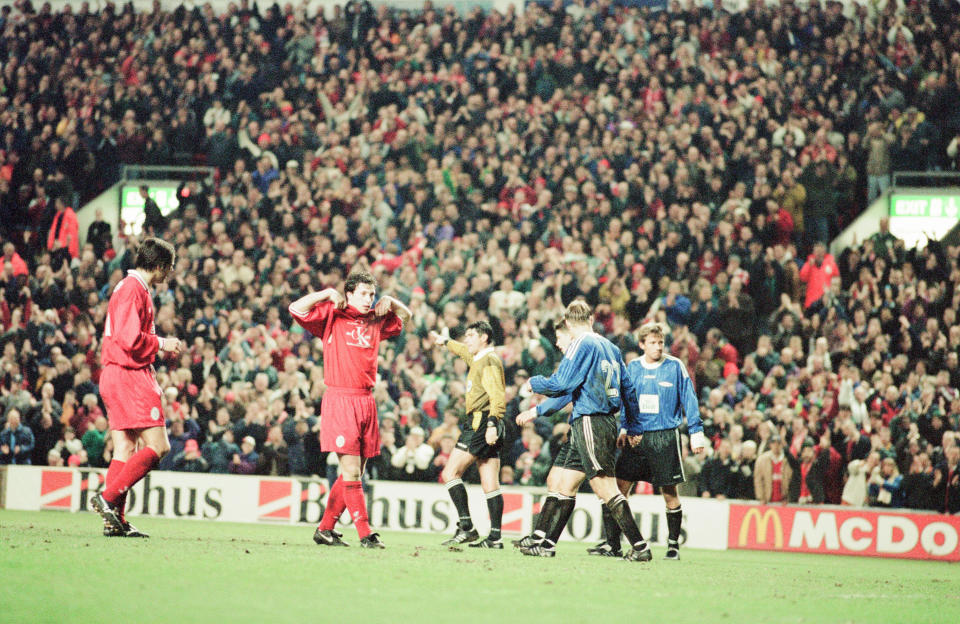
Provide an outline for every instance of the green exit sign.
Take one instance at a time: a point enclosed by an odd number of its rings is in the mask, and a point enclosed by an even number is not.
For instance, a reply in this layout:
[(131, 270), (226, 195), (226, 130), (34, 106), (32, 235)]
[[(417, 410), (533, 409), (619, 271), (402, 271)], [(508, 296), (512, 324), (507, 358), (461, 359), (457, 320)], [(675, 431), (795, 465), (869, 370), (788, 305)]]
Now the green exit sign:
[(960, 195), (895, 195), (891, 195), (890, 216), (895, 217), (949, 218), (954, 219), (960, 217)]
[[(161, 212), (164, 216), (168, 215), (179, 207), (176, 195), (176, 187), (170, 187), (150, 186), (148, 189), (148, 196), (156, 201)], [(140, 194), (139, 186), (126, 186), (122, 188), (121, 197), (121, 209), (143, 209), (144, 201)]]
[[(123, 223), (123, 232), (127, 235), (139, 235), (142, 231), (143, 224), (145, 220), (144, 205), (144, 200), (141, 196), (139, 185), (126, 185), (121, 187), (120, 196), (121, 209), (120, 218)], [(167, 216), (174, 212), (179, 206), (176, 194), (178, 184), (174, 183), (170, 185), (161, 185), (149, 184), (147, 193), (149, 197), (156, 201), (162, 215)]]

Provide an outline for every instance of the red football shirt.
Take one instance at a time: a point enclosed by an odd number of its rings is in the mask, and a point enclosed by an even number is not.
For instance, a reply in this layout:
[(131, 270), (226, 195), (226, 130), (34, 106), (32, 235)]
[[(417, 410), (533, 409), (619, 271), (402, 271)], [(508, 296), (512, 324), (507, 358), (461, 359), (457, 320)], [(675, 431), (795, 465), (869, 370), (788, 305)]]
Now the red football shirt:
[(779, 502), (784, 500), (783, 491), (783, 467), (784, 457), (779, 460), (772, 463), (772, 482), (770, 502)]
[(128, 276), (118, 283), (110, 297), (102, 344), (101, 361), (103, 365), (114, 364), (125, 368), (138, 369), (151, 365), (159, 349), (160, 342), (155, 332), (153, 304), (148, 286), (139, 273), (129, 270)]
[(392, 310), (382, 317), (377, 317), (372, 311), (363, 315), (350, 306), (339, 311), (331, 301), (324, 301), (317, 304), (305, 315), (298, 314), (291, 306), (290, 313), (301, 326), (323, 342), (324, 382), (329, 387), (372, 389), (376, 381), (379, 340), (397, 336), (402, 330), (402, 321)]

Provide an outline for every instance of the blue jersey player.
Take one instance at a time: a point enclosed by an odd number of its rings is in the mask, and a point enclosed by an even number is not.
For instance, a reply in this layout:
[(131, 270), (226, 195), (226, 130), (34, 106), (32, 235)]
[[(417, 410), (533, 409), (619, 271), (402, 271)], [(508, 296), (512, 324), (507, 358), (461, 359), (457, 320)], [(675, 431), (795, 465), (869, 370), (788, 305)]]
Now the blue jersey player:
[[(588, 479), (591, 486), (631, 544), (631, 549), (624, 558), (633, 561), (649, 561), (652, 557), (649, 546), (642, 536), (624, 496), (617, 488), (615, 477), (616, 447), (627, 443), (627, 433), (619, 434), (619, 422), (627, 422), (630, 431), (640, 431), (635, 393), (618, 348), (608, 340), (592, 331), (592, 311), (584, 301), (574, 301), (566, 308), (565, 319), (570, 332), (571, 341), (557, 370), (551, 377), (535, 376), (526, 383), (532, 391), (551, 397), (570, 395), (572, 403), (571, 428), (571, 446), (563, 466), (571, 477), (559, 483), (559, 493), (572, 499), (583, 480)], [(551, 557), (555, 555), (555, 544), (564, 527), (558, 521), (541, 543), (521, 550), (524, 554)], [(518, 416), (517, 421), (521, 426), (536, 416), (528, 411)], [(623, 419), (619, 417), (621, 409), (626, 413)], [(559, 515), (559, 507), (551, 513)]]
[[(575, 496), (567, 496), (559, 492), (559, 483), (576, 478), (575, 472), (565, 468), (571, 445), (568, 431), (558, 448), (551, 447), (553, 463), (546, 479), (547, 494), (543, 501), (532, 533), (512, 543), (517, 548), (529, 548), (538, 544), (553, 533), (557, 527), (561, 528), (553, 540), (555, 544), (575, 507)], [(538, 404), (523, 415), (520, 420), (526, 421), (530, 417), (549, 417), (558, 413), (571, 403), (573, 397), (569, 394), (550, 398)], [(564, 354), (571, 343), (571, 336), (565, 320), (562, 318), (554, 322), (553, 328), (556, 335), (556, 345)], [(559, 515), (555, 512), (555, 508), (559, 508)]]
[[(685, 416), (692, 450), (699, 454), (704, 452), (706, 444), (698, 402), (690, 377), (683, 363), (675, 357), (664, 354), (664, 330), (658, 323), (651, 323), (641, 327), (638, 338), (645, 353), (627, 366), (627, 375), (635, 389), (639, 418), (636, 423), (621, 422), (621, 432), (626, 432), (630, 443), (625, 446), (617, 462), (615, 474), (620, 491), (627, 496), (637, 481), (647, 481), (660, 490), (665, 500), (668, 532), (666, 560), (678, 560), (682, 513), (676, 485), (686, 480), (682, 463), (680, 428)], [(620, 549), (620, 530), (616, 521), (604, 510), (604, 530), (608, 541), (588, 551), (592, 554), (612, 556), (618, 554)]]

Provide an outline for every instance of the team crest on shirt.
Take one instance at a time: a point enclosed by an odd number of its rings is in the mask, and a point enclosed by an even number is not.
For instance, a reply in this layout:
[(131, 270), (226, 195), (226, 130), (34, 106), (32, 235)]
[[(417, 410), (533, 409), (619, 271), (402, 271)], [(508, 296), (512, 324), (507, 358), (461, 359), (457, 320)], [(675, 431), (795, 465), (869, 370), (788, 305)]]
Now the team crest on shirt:
[(367, 325), (365, 321), (361, 320), (355, 320), (350, 323), (355, 328), (345, 333), (347, 340), (347, 346), (363, 348), (372, 348), (372, 332)]

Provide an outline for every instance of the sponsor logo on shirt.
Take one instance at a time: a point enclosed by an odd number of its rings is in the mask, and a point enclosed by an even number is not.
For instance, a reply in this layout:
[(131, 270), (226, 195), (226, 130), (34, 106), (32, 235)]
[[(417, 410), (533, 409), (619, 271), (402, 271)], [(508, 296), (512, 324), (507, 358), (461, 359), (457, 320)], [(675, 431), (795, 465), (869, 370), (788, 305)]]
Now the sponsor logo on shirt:
[(357, 320), (349, 323), (355, 327), (350, 331), (346, 332), (347, 346), (363, 348), (372, 348), (372, 332), (363, 320)]
[(672, 387), (673, 387), (673, 383), (665, 381), (661, 381), (660, 383), (659, 381), (659, 386), (667, 388)]

